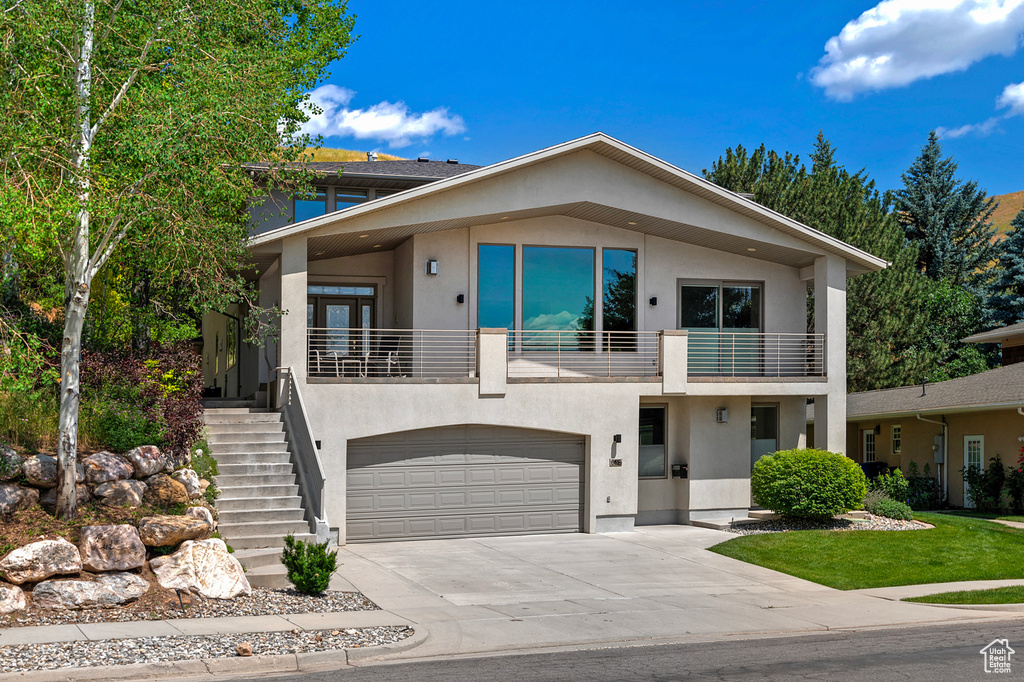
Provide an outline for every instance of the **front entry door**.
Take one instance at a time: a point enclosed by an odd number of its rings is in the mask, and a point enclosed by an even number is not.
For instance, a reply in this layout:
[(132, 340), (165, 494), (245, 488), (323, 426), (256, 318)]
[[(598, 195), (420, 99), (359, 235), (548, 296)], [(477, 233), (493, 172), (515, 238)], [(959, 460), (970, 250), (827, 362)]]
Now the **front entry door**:
[(750, 457), (752, 470), (757, 461), (762, 457), (778, 450), (778, 405), (751, 405), (751, 446)]
[[(964, 437), (964, 458), (965, 468), (974, 468), (980, 471), (983, 467), (984, 459), (984, 436), (978, 435)], [(975, 508), (975, 501), (970, 498), (966, 479), (964, 485), (964, 508)]]
[[(371, 335), (375, 319), (375, 302), (373, 298), (326, 295), (310, 295), (307, 304), (307, 323), (310, 345), (310, 370), (312, 375), (336, 375), (359, 371), (360, 366), (357, 359), (370, 353)], [(347, 359), (352, 359), (352, 363), (345, 363)]]

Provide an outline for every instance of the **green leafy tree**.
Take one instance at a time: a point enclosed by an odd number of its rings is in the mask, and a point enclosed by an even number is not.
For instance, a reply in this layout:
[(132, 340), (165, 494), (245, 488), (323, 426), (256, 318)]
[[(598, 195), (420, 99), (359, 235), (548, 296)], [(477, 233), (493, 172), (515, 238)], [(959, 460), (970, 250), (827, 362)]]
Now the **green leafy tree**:
[(999, 252), (993, 242), (996, 231), (991, 222), (991, 217), (997, 205), (975, 181), (964, 181), (956, 177), (958, 165), (951, 157), (943, 157), (938, 135), (933, 130), (919, 156), (902, 176), (904, 187), (894, 193), (898, 218), (908, 239), (919, 246), (918, 263), (922, 270), (932, 279), (949, 279), (954, 285), (974, 287), (984, 283), (986, 269)]
[(835, 150), (820, 132), (811, 155), (811, 167), (808, 171), (797, 156), (767, 150), (763, 144), (750, 154), (742, 146), (729, 150), (704, 173), (708, 179), (732, 191), (752, 193), (756, 202), (892, 262), (888, 269), (848, 280), (847, 308), (848, 390), (856, 391), (904, 385), (918, 381), (933, 367), (939, 355), (919, 346), (919, 338), (929, 332), (929, 320), (921, 302), (926, 296), (930, 282), (917, 270), (917, 248), (907, 245), (887, 197), (878, 192), (863, 170), (853, 173), (835, 163)]
[(1024, 210), (1021, 210), (1010, 223), (1010, 229), (1000, 245), (1000, 254), (992, 269), (993, 280), (991, 285), (990, 296), (987, 302), (989, 319), (994, 326), (1005, 326), (1024, 321)]
[(4, 215), (0, 243), (41, 280), (62, 282), (63, 323), (58, 451), (58, 515), (68, 519), (75, 514), (75, 466), (80, 388), (79, 357), (94, 280), (110, 261), (145, 263), (152, 275), (177, 282), (184, 306), (219, 309), (240, 295), (247, 234), (245, 207), (258, 188), (243, 164), (257, 159), (271, 163), (270, 185), (285, 188), (303, 186), (303, 176), (282, 170), (301, 157), (309, 140), (298, 132), (307, 117), (306, 93), (327, 75), (328, 64), (341, 57), (351, 40), (352, 19), (340, 0), (151, 0), (4, 0), (0, 16), (0, 122), (0, 215)]

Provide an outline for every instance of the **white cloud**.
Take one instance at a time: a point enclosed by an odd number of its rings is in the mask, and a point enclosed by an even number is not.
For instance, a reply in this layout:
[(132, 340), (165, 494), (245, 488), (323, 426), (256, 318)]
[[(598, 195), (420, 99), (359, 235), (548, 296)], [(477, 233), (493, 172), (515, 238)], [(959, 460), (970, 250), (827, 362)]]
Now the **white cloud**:
[(838, 35), (829, 39), (825, 47), (826, 53), (811, 72), (812, 81), (834, 99), (848, 100), (858, 93), (903, 86), (920, 79), (967, 69), (973, 63), (994, 54), (1012, 55), (1021, 45), (1020, 35), (1024, 28), (1024, 0), (885, 0), (847, 24)]
[(383, 141), (393, 148), (409, 146), (415, 140), (427, 139), (435, 134), (455, 135), (465, 132), (466, 128), (461, 116), (450, 114), (446, 107), (439, 107), (423, 113), (415, 113), (403, 102), (392, 103), (384, 101), (364, 109), (352, 109), (349, 105), (356, 93), (349, 89), (326, 83), (310, 92), (309, 99), (319, 112), (310, 109), (310, 120), (302, 127), (302, 132), (327, 137), (336, 136)]
[(1007, 85), (996, 101), (996, 109), (1009, 108), (1009, 111), (1003, 114), (991, 117), (979, 124), (970, 124), (951, 129), (941, 127), (936, 129), (937, 134), (944, 138), (956, 138), (975, 133), (983, 136), (989, 134), (1001, 120), (1024, 114), (1024, 82)]

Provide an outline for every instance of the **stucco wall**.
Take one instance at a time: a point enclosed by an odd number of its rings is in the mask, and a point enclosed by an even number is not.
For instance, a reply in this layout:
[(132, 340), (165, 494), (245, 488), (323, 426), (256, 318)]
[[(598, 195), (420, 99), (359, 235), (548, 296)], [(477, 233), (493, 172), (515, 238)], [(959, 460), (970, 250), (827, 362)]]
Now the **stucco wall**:
[(309, 262), (308, 285), (374, 285), (377, 289), (376, 328), (393, 328), (394, 312), (393, 303), (395, 299), (394, 284), (394, 251), (384, 251), (339, 258), (313, 261)]

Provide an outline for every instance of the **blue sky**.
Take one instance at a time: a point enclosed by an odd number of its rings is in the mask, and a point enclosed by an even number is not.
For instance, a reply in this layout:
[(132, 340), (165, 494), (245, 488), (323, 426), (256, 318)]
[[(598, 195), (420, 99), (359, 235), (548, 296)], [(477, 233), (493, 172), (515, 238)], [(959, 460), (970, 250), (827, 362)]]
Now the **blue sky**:
[(900, 176), (923, 146), (930, 129), (942, 128), (944, 149), (959, 161), (961, 177), (975, 179), (993, 195), (1024, 189), (1024, 48), (1024, 0), (887, 0), (883, 2), (603, 2), (425, 2), (349, 0), (359, 38), (316, 96), (328, 109), (309, 129), (325, 134), (325, 145), (384, 151), (408, 157), (457, 158), (466, 163), (489, 164), (600, 130), (697, 174), (731, 146), (767, 146), (807, 156), (819, 128), (837, 145), (839, 161), (851, 169), (866, 168), (882, 189), (900, 187)]

